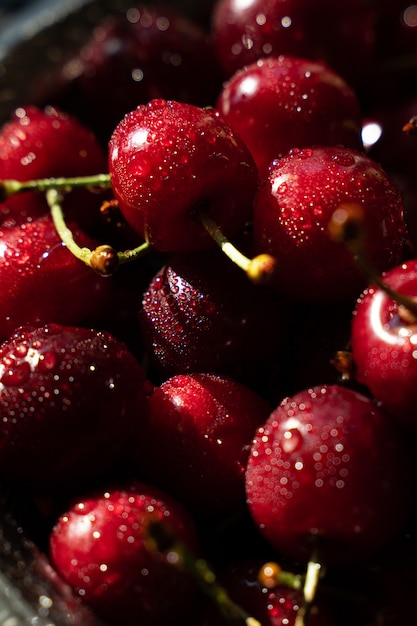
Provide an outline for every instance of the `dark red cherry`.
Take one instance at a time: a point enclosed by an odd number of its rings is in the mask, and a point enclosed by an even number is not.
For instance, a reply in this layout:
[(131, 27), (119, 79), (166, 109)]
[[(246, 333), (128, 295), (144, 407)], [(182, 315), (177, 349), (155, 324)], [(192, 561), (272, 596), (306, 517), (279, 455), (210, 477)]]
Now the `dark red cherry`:
[[(99, 276), (71, 254), (62, 242), (49, 215), (45, 215), (34, 220), (14, 227), (3, 227), (0, 231), (0, 277), (1, 282), (0, 301), (2, 316), (0, 320), (0, 339), (5, 339), (18, 327), (25, 324), (40, 325), (51, 322), (66, 324), (77, 324), (84, 322), (98, 320), (111, 294), (111, 281)], [(80, 245), (95, 248), (93, 241), (77, 228), (76, 224), (70, 223), (74, 237)]]
[[(41, 109), (34, 106), (16, 108), (9, 121), (0, 130), (0, 179), (13, 179), (21, 181), (58, 177), (86, 176), (108, 171), (106, 155), (90, 129), (84, 126), (75, 118), (51, 106)], [(14, 224), (23, 222), (48, 212), (48, 207), (43, 193), (33, 191), (11, 197), (0, 204), (0, 224)], [(66, 197), (64, 204), (69, 219), (75, 220), (86, 228), (97, 222), (98, 209), (103, 196), (89, 193), (84, 190), (76, 190)]]
[(383, 549), (396, 535), (404, 525), (413, 495), (411, 454), (403, 435), (389, 417), (368, 397), (337, 385), (330, 385), (303, 390), (285, 399), (258, 430), (253, 443), (246, 473), (247, 498), (249, 509), (259, 530), (279, 552), (291, 559), (308, 560), (312, 554), (330, 564), (364, 561), (373, 553)]
[(113, 190), (123, 215), (136, 231), (158, 250), (164, 252), (188, 252), (206, 249), (215, 245), (203, 226), (196, 221), (198, 210), (205, 208), (227, 237), (231, 237), (237, 234), (252, 216), (252, 205), (257, 183), (257, 170), (249, 151), (238, 136), (214, 111), (183, 103), (158, 99), (140, 106), (125, 116), (115, 129), (109, 144), (109, 168)]
[(78, 489), (110, 467), (116, 467), (127, 459), (131, 447), (139, 437), (147, 417), (144, 389), (145, 377), (143, 369), (123, 344), (108, 333), (77, 327), (50, 324), (37, 328), (25, 327), (16, 331), (0, 348), (0, 401), (2, 417), (0, 432), (0, 466), (5, 480), (12, 484), (20, 484), (42, 494), (55, 489)]
[(53, 564), (57, 571), (87, 605), (91, 606), (106, 623), (116, 626), (134, 620), (144, 626), (155, 626), (180, 620), (193, 600), (196, 585), (175, 561), (175, 552), (161, 553), (150, 546), (151, 524), (163, 523), (176, 540), (182, 541), (193, 554), (197, 552), (196, 530), (193, 521), (179, 503), (152, 486), (133, 482), (88, 494), (69, 507), (58, 519), (50, 536), (50, 553)]
[(267, 418), (271, 411), (269, 403), (247, 387), (226, 376), (194, 373), (174, 376), (155, 389), (149, 399), (150, 420), (143, 439), (140, 443), (137, 454), (137, 465), (145, 477), (186, 503), (189, 508), (210, 516), (242, 509), (245, 501), (244, 473), (251, 442), (257, 427)]
[(267, 389), (278, 374), (282, 363), (280, 350), (286, 341), (285, 322), (290, 316), (290, 312), (277, 296), (261, 286), (252, 285), (243, 273), (220, 252), (216, 250), (191, 255), (177, 256), (163, 265), (150, 282), (144, 293), (139, 318), (143, 340), (152, 366), (158, 377), (164, 379), (180, 373), (211, 372), (227, 374), (253, 387)]
[(358, 204), (363, 210), (367, 254), (378, 271), (387, 270), (402, 260), (406, 233), (402, 199), (398, 189), (379, 164), (360, 152), (345, 148), (329, 146), (294, 150), (272, 164), (268, 176), (259, 187), (254, 205), (254, 239), (256, 251), (268, 252), (277, 259), (277, 270), (274, 277), (274, 283), (281, 293), (299, 300), (331, 301), (355, 298), (366, 285), (366, 279), (358, 269), (350, 252), (329, 237), (329, 222), (333, 212), (347, 204)]
[[(352, 321), (351, 338), (351, 347), (355, 368), (355, 377), (360, 383), (365, 385), (386, 410), (402, 424), (413, 431), (417, 431), (417, 321), (414, 314), (398, 303), (378, 287), (370, 286), (361, 296), (356, 305)], [(417, 295), (417, 260), (413, 259), (392, 269), (383, 276), (384, 283), (397, 292), (414, 300)]]
[(112, 132), (123, 116), (138, 105), (155, 98), (171, 99), (201, 106), (213, 105), (222, 83), (223, 77), (211, 41), (206, 32), (179, 9), (171, 6), (159, 7), (138, 3), (125, 12), (105, 18), (95, 26), (87, 43), (65, 64), (60, 73), (64, 77), (76, 73), (75, 84), (71, 86), (79, 106), (81, 102), (84, 113), (80, 109), (80, 116), (91, 110), (91, 124), (101, 136), (109, 138)]
[(362, 0), (340, 0), (336, 3), (331, 0), (246, 0), (240, 3), (233, 0), (218, 0), (213, 10), (213, 35), (220, 60), (228, 75), (232, 75), (235, 71), (265, 56), (289, 55), (324, 61), (351, 82), (358, 82), (364, 75), (372, 59), (375, 33), (372, 13)]
[(350, 148), (361, 149), (361, 114), (357, 96), (350, 86), (337, 74), (323, 63), (289, 56), (263, 58), (236, 72), (224, 86), (217, 100), (216, 107), (234, 130), (239, 133), (251, 151), (259, 170), (261, 179), (265, 176), (270, 163), (293, 148), (317, 145), (342, 145)]

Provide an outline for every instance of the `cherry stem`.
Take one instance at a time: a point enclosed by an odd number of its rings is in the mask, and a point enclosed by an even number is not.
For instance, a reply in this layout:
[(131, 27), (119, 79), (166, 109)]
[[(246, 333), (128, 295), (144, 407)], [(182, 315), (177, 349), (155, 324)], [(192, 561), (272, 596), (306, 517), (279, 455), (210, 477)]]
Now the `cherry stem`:
[(319, 581), (322, 570), (322, 566), (315, 556), (312, 556), (307, 566), (307, 570), (304, 583), (303, 592), (303, 602), (297, 613), (294, 626), (306, 626), (314, 600), (316, 596)]
[(226, 238), (215, 221), (211, 218), (206, 210), (201, 209), (196, 212), (195, 217), (204, 227), (208, 233), (221, 249), (226, 256), (246, 273), (249, 279), (256, 284), (265, 283), (271, 279), (276, 269), (276, 259), (268, 254), (260, 254), (251, 259), (238, 250), (232, 242)]
[(101, 275), (106, 276), (112, 275), (120, 265), (134, 260), (149, 252), (151, 245), (145, 242), (135, 248), (120, 252), (115, 251), (110, 245), (102, 245), (93, 250), (86, 247), (81, 247), (75, 242), (72, 232), (65, 222), (62, 207), (63, 194), (60, 190), (52, 187), (46, 190), (46, 197), (53, 221), (56, 229), (62, 241), (71, 253), (78, 259)]
[(282, 570), (279, 564), (275, 562), (266, 562), (261, 568), (258, 574), (258, 582), (264, 587), (268, 589), (272, 589), (277, 586), (281, 585), (295, 590), (299, 590), (302, 588), (305, 577), (294, 573)]
[(329, 232), (331, 237), (335, 241), (344, 243), (352, 255), (358, 267), (369, 282), (378, 287), (397, 303), (411, 313), (413, 317), (417, 317), (417, 301), (404, 295), (393, 289), (387, 284), (374, 268), (367, 257), (365, 250), (364, 239), (364, 224), (363, 211), (360, 205), (347, 203), (340, 206), (333, 214), (329, 223)]
[(148, 525), (148, 537), (147, 541), (148, 549), (159, 552), (165, 557), (167, 562), (181, 568), (193, 576), (198, 582), (203, 591), (215, 603), (222, 615), (231, 620), (243, 620), (247, 626), (263, 626), (258, 620), (251, 616), (232, 600), (227, 591), (218, 581), (215, 573), (210, 567), (205, 559), (195, 557), (185, 544), (176, 537), (165, 522), (155, 521)]
[(8, 180), (0, 180), (0, 197), (2, 200), (18, 193), (35, 190), (45, 192), (51, 189), (70, 189), (78, 187), (100, 188), (105, 189), (111, 186), (109, 174), (99, 174), (95, 175), (82, 177), (64, 177), (39, 179), (26, 181)]

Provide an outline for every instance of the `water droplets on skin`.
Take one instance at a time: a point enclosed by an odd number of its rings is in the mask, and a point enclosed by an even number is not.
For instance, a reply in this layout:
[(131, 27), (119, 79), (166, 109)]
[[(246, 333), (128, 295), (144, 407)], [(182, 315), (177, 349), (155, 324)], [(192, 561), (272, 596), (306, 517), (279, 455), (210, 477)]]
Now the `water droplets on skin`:
[(304, 441), (304, 437), (302, 432), (297, 428), (288, 428), (283, 434), (281, 445), (282, 448), (285, 453), (290, 454), (299, 450), (303, 445)]
[(354, 156), (346, 152), (347, 153), (342, 153), (334, 154), (332, 157), (332, 161), (338, 164), (339, 165), (346, 167), (353, 167), (355, 164), (355, 160)]
[(127, 168), (130, 175), (141, 177), (143, 178), (149, 175), (151, 171), (151, 162), (147, 159), (141, 154), (133, 155), (128, 164)]
[(29, 379), (31, 372), (31, 368), (29, 362), (25, 361), (19, 363), (17, 362), (11, 366), (5, 369), (1, 377), (0, 381), (2, 385), (7, 386), (17, 386), (25, 383)]
[(41, 355), (39, 361), (39, 369), (45, 371), (51, 370), (56, 366), (57, 362), (57, 357), (56, 355), (52, 350)]

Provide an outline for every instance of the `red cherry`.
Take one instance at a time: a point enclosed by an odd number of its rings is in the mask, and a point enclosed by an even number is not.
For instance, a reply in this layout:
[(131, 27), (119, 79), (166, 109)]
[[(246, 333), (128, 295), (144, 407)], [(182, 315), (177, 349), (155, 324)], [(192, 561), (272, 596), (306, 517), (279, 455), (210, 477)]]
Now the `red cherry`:
[[(50, 216), (46, 215), (30, 222), (9, 228), (3, 227), (0, 231), (1, 238), (0, 271), (1, 282), (0, 303), (2, 314), (0, 322), (0, 339), (5, 339), (19, 326), (26, 324), (38, 325), (53, 322), (64, 324), (76, 324), (99, 319), (102, 310), (109, 298), (111, 291), (111, 282), (100, 277), (80, 262), (66, 249), (58, 235)], [(79, 244), (94, 248), (93, 241), (72, 224), (73, 233)]]
[(254, 239), (256, 250), (269, 253), (277, 259), (277, 268), (274, 278), (274, 283), (281, 293), (299, 300), (328, 301), (355, 298), (365, 286), (366, 280), (356, 266), (351, 254), (341, 245), (329, 238), (328, 225), (333, 213), (344, 204), (357, 204), (363, 209), (367, 254), (378, 271), (386, 270), (401, 261), (406, 232), (402, 201), (399, 191), (378, 163), (361, 153), (350, 149), (331, 146), (293, 150), (281, 159), (272, 164), (267, 178), (259, 187), (254, 205)]
[(145, 103), (154, 98), (172, 99), (200, 106), (212, 105), (221, 86), (223, 78), (211, 41), (205, 31), (177, 8), (151, 6), (143, 4), (137, 4), (127, 12), (107, 17), (97, 24), (86, 44), (65, 64), (59, 73), (64, 77), (71, 74), (71, 68), (77, 67), (77, 75), (69, 95), (76, 99), (75, 106), (82, 116), (91, 111), (91, 125), (103, 136), (109, 137), (114, 128), (124, 115), (141, 103)]
[(308, 560), (315, 550), (327, 564), (339, 564), (365, 560), (392, 540), (404, 524), (413, 494), (411, 474), (412, 465), (410, 451), (400, 431), (372, 400), (352, 390), (334, 385), (310, 388), (285, 399), (258, 430), (253, 443), (246, 473), (246, 486), (249, 509), (259, 529), (275, 548), (285, 556), (298, 560)]
[[(351, 338), (351, 347), (355, 368), (355, 378), (367, 387), (384, 408), (402, 424), (413, 431), (417, 431), (417, 336), (415, 315), (379, 288), (371, 285), (361, 296), (356, 305), (352, 321)], [(414, 300), (417, 294), (417, 260), (414, 259), (392, 269), (384, 275), (383, 280), (391, 289)]]
[(275, 294), (259, 286), (252, 285), (244, 274), (221, 253), (216, 250), (203, 253), (174, 257), (157, 272), (144, 292), (139, 318), (143, 340), (155, 375), (163, 379), (180, 373), (211, 372), (227, 374), (253, 387), (266, 389), (277, 374), (279, 360), (277, 355), (285, 340), (285, 333), (281, 332), (286, 320), (286, 309)]
[(331, 0), (246, 0), (242, 3), (231, 0), (218, 0), (214, 8), (213, 17), (213, 35), (220, 60), (228, 75), (232, 75), (235, 71), (265, 56), (289, 55), (325, 61), (328, 65), (350, 81), (357, 82), (363, 77), (372, 60), (375, 33), (372, 13), (362, 0), (340, 0), (336, 3)]
[(193, 522), (178, 503), (153, 487), (138, 483), (132, 483), (122, 487), (115, 487), (88, 495), (74, 504), (59, 518), (50, 536), (50, 551), (52, 562), (59, 573), (73, 588), (86, 604), (90, 605), (100, 617), (110, 624), (130, 623), (132, 619), (144, 626), (154, 626), (170, 622), (184, 614), (193, 597), (194, 584), (184, 572), (169, 561), (175, 557), (175, 553), (165, 555), (148, 547), (150, 523), (161, 522), (169, 527), (176, 539), (182, 541), (194, 554), (197, 550), (196, 530)]
[(40, 493), (69, 486), (73, 489), (87, 483), (107, 469), (115, 466), (127, 457), (129, 449), (140, 435), (147, 415), (144, 394), (145, 375), (141, 367), (123, 344), (107, 333), (87, 329), (50, 324), (39, 328), (22, 328), (0, 346), (0, 402), (2, 414), (2, 427), (0, 433), (0, 467), (10, 483), (22, 484)]
[(203, 226), (196, 221), (196, 214), (202, 207), (206, 209), (227, 237), (235, 236), (252, 216), (252, 204), (257, 184), (257, 170), (249, 151), (237, 135), (211, 110), (173, 101), (153, 100), (128, 114), (115, 129), (109, 144), (109, 165), (112, 187), (123, 215), (136, 231), (158, 250), (165, 252), (190, 252), (208, 248), (215, 245)]
[(242, 508), (245, 500), (244, 473), (251, 442), (256, 429), (270, 415), (271, 407), (264, 399), (248, 388), (228, 377), (211, 374), (191, 374), (172, 377), (155, 389), (149, 400), (150, 420), (143, 439), (139, 446), (137, 457), (138, 466), (147, 478), (185, 502), (191, 508), (207, 515), (216, 515)]
[[(21, 181), (67, 176), (85, 176), (107, 171), (106, 155), (91, 130), (79, 123), (77, 119), (61, 111), (49, 106), (42, 110), (34, 106), (18, 107), (10, 119), (0, 130), (0, 179), (13, 179)], [(0, 222), (8, 224), (20, 223), (48, 212), (48, 207), (43, 194), (36, 192), (27, 192), (9, 198), (0, 204)], [(65, 204), (69, 218), (77, 221), (85, 227), (94, 224), (102, 196), (89, 194), (84, 190), (76, 190), (66, 198)]]
[(292, 148), (302, 148), (315, 145), (340, 145), (356, 149), (363, 148), (360, 136), (361, 118), (359, 104), (356, 94), (344, 80), (324, 64), (304, 59), (286, 56), (261, 59), (235, 73), (225, 85), (219, 95), (216, 106), (227, 122), (242, 138), (251, 151), (259, 170), (261, 179), (265, 176), (272, 160), (281, 157)]

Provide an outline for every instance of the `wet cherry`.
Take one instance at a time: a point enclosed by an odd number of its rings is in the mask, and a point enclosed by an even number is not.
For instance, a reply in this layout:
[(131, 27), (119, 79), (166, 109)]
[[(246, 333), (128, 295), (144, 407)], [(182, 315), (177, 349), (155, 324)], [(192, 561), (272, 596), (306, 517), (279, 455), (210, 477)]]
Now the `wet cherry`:
[(361, 561), (385, 547), (396, 535), (405, 523), (413, 493), (411, 452), (402, 433), (387, 415), (381, 411), (373, 400), (359, 393), (337, 385), (330, 385), (303, 390), (285, 399), (258, 430), (253, 443), (246, 473), (246, 489), (249, 509), (260, 531), (278, 551), (288, 558), (308, 561), (312, 555), (328, 564), (340, 564)]

